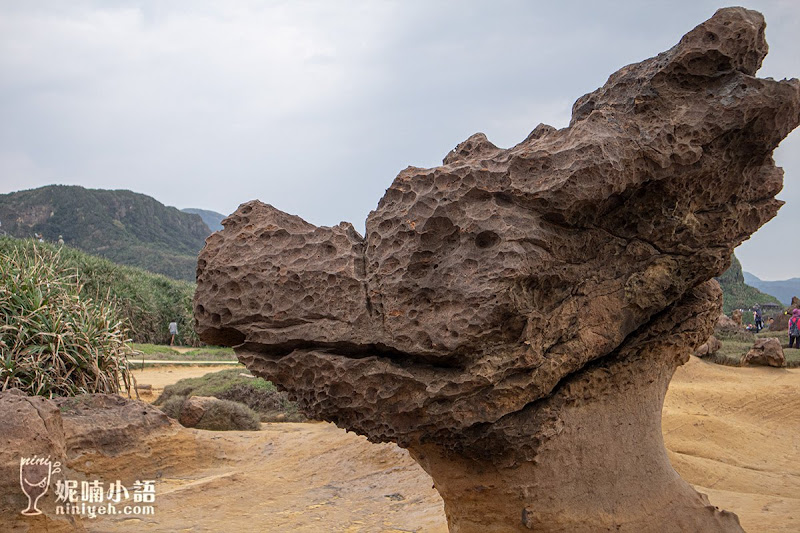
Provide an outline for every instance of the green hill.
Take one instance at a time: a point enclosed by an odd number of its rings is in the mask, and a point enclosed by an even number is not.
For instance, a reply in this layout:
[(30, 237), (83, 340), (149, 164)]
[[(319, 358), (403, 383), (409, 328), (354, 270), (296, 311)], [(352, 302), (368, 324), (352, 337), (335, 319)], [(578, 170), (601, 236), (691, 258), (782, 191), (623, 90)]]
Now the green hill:
[(223, 229), (221, 222), (227, 216), (214, 211), (195, 208), (186, 208), (181, 210), (186, 213), (196, 214), (200, 216), (212, 232), (219, 231)]
[(787, 307), (791, 306), (792, 297), (800, 295), (800, 278), (795, 277), (786, 280), (770, 281), (762, 280), (756, 276), (747, 272), (743, 272), (745, 283), (754, 287), (767, 294), (774, 296), (779, 300)]
[(46, 242), (56, 243), (61, 235), (65, 243), (89, 253), (107, 258), (117, 263), (139, 267), (177, 279), (194, 281), (197, 256), (203, 246), (205, 239), (211, 232), (199, 215), (182, 212), (176, 208), (165, 206), (151, 197), (125, 190), (88, 189), (77, 186), (52, 185), (40, 188), (0, 195), (0, 227), (6, 234), (18, 238), (31, 238), (40, 233)]
[(720, 276), (716, 278), (723, 290), (723, 312), (728, 315), (735, 309), (746, 309), (758, 304), (771, 303), (781, 305), (776, 297), (763, 293), (754, 287), (745, 284), (741, 265), (735, 255), (733, 255), (730, 267)]
[(171, 320), (178, 320), (181, 345), (199, 345), (198, 339), (193, 331), (192, 299), (195, 287), (193, 283), (175, 280), (162, 275), (154, 274), (141, 269), (117, 264), (102, 258), (90, 255), (71, 247), (36, 242), (31, 239), (21, 240), (7, 237), (0, 237), (0, 259), (12, 255), (12, 249), (19, 249), (32, 255), (34, 247), (45, 253), (52, 254), (58, 267), (76, 271), (83, 286), (80, 294), (98, 300), (110, 297), (118, 306), (123, 317), (129, 322), (131, 337), (134, 342), (163, 344), (169, 342), (168, 325)]

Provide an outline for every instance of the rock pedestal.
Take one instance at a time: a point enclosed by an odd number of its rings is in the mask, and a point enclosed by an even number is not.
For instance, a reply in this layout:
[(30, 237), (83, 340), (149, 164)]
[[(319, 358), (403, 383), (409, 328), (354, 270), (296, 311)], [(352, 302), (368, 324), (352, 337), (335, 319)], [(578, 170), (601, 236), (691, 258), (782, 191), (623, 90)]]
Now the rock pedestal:
[(663, 450), (660, 432), (661, 400), (674, 368), (710, 336), (721, 310), (720, 290), (712, 279), (728, 267), (733, 249), (778, 212), (782, 173), (770, 156), (780, 141), (800, 123), (800, 82), (755, 78), (767, 50), (762, 15), (742, 8), (722, 9), (668, 51), (612, 74), (606, 85), (576, 101), (569, 127), (560, 130), (540, 124), (519, 145), (502, 150), (477, 133), (451, 151), (437, 169), (408, 168), (399, 174), (368, 218), (363, 238), (349, 223), (321, 228), (255, 200), (242, 205), (207, 242), (198, 260), (195, 327), (204, 342), (233, 346), (252, 373), (274, 381), (311, 417), (327, 420), (379, 442), (394, 442), (408, 449), (435, 479), (454, 531), (509, 531), (530, 527), (543, 531), (614, 529), (636, 531), (739, 530), (735, 516), (715, 511), (674, 473)]

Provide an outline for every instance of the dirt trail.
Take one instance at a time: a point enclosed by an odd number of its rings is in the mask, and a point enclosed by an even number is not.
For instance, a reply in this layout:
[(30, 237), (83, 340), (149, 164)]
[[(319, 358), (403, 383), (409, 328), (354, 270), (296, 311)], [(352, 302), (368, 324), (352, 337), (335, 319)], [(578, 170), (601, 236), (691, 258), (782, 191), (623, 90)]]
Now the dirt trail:
[[(428, 476), (400, 449), (392, 445), (372, 445), (363, 438), (323, 423), (295, 424), (265, 424), (262, 432), (214, 432), (187, 430), (190, 441), (172, 444), (164, 453), (185, 453), (182, 471), (163, 476), (157, 483), (156, 513), (153, 517), (86, 520), (89, 531), (106, 533), (127, 531), (200, 532), (235, 531), (244, 532), (393, 532), (410, 531), (444, 533), (446, 529), (442, 504)], [(671, 460), (682, 476), (710, 497), (711, 503), (737, 513), (746, 531), (795, 532), (800, 528), (800, 369), (734, 368), (715, 365), (694, 358), (678, 370), (665, 402), (663, 428)], [(193, 367), (185, 368), (147, 368), (136, 378), (159, 388), (182, 377), (198, 376), (221, 368)], [(192, 458), (201, 450), (205, 459)]]

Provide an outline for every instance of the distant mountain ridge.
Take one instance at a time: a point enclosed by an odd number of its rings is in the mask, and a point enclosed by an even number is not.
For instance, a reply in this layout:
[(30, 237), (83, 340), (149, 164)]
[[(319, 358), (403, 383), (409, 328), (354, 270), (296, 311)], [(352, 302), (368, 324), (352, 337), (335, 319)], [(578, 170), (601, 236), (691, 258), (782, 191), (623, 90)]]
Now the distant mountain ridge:
[(182, 212), (176, 208), (163, 205), (152, 197), (126, 190), (89, 189), (78, 186), (51, 185), (39, 188), (0, 195), (0, 229), (10, 236), (21, 238), (32, 238), (38, 233), (48, 242), (57, 242), (61, 235), (65, 243), (91, 254), (101, 256), (121, 264), (139, 267), (177, 279), (194, 281), (197, 257), (211, 231), (199, 215)]
[(759, 289), (746, 283), (742, 269), (741, 264), (734, 254), (732, 255), (731, 266), (720, 276), (716, 278), (723, 290), (723, 312), (728, 315), (735, 309), (745, 309), (750, 308), (754, 305), (767, 303), (780, 304), (779, 300), (775, 296), (761, 292)]
[(187, 208), (180, 210), (186, 213), (199, 215), (212, 232), (219, 231), (223, 229), (221, 222), (227, 216), (214, 211), (196, 208)]
[(800, 278), (797, 277), (785, 280), (771, 281), (765, 281), (752, 274), (747, 272), (743, 272), (745, 282), (750, 285), (757, 288), (761, 291), (777, 298), (784, 305), (789, 306), (793, 296), (800, 296)]

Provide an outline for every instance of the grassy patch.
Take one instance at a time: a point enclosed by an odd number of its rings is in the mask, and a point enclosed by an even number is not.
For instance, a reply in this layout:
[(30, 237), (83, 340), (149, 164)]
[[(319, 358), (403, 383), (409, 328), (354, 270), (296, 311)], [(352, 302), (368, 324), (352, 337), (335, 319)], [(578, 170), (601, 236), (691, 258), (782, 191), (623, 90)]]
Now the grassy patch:
[(164, 345), (142, 344), (132, 344), (131, 348), (137, 352), (132, 359), (134, 361), (138, 358), (175, 361), (200, 361), (204, 360), (221, 361), (236, 361), (237, 359), (233, 349), (225, 347), (208, 346), (192, 349), (182, 353), (169, 346)]
[[(729, 366), (740, 366), (740, 359), (753, 347), (753, 342), (747, 342), (739, 340), (724, 339), (720, 339), (722, 346), (717, 353), (706, 357), (704, 359), (712, 362)], [(755, 336), (761, 338), (778, 338), (781, 342), (787, 364), (787, 367), (800, 367), (800, 349), (788, 348), (788, 337), (782, 333), (774, 332), (761, 332)]]
[(294, 402), (289, 401), (285, 393), (279, 392), (272, 383), (261, 378), (252, 377), (240, 368), (232, 368), (195, 378), (184, 379), (166, 387), (161, 395), (154, 403), (160, 406), (167, 406), (171, 399), (175, 397), (187, 398), (193, 396), (212, 396), (221, 399), (234, 401), (245, 405), (259, 414), (262, 421), (298, 421), (305, 420)]
[(722, 346), (716, 355), (727, 358), (734, 359), (738, 362), (753, 346), (753, 342), (748, 342), (733, 340), (721, 340)]
[(207, 346), (194, 349), (184, 353), (184, 356), (195, 358), (204, 358), (226, 360), (237, 360), (234, 350), (231, 348), (225, 347)]
[(143, 355), (147, 356), (154, 355), (177, 355), (179, 353), (167, 346), (141, 343), (131, 343), (130, 346), (138, 355)]

